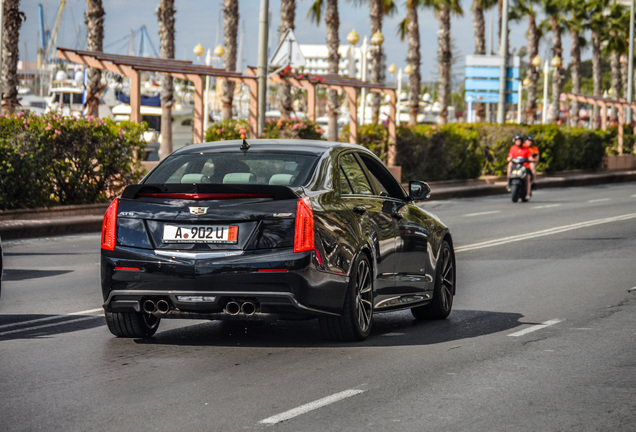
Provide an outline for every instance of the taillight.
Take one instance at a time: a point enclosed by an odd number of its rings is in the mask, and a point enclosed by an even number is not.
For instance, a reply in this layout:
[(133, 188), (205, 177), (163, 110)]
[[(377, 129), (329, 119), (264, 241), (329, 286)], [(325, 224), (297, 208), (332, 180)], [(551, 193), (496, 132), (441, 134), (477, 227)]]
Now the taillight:
[(101, 248), (108, 250), (114, 250), (116, 241), (116, 228), (117, 220), (118, 204), (119, 198), (115, 198), (110, 205), (107, 210), (105, 214), (102, 229), (102, 233)]
[(297, 205), (295, 229), (294, 252), (299, 252), (314, 250), (314, 217), (309, 198), (309, 196), (298, 200)]

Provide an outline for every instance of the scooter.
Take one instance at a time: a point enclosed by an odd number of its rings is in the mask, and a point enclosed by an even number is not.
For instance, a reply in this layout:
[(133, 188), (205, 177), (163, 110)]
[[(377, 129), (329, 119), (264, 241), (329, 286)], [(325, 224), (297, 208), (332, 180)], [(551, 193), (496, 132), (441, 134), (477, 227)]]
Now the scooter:
[(523, 164), (530, 161), (526, 158), (518, 157), (511, 160), (512, 163), (510, 179), (509, 185), (512, 196), (512, 202), (516, 203), (520, 198), (523, 203), (528, 200), (526, 195), (527, 187), (527, 182), (531, 181), (531, 177), (532, 175), (530, 169)]

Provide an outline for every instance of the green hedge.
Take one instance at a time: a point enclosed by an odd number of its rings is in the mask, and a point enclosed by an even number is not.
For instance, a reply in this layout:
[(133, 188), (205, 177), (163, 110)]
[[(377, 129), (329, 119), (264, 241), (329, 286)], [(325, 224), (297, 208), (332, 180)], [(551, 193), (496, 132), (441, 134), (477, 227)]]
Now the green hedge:
[[(323, 132), (317, 124), (308, 120), (292, 119), (281, 119), (277, 120), (267, 120), (265, 123), (265, 130), (262, 135), (263, 138), (315, 139), (322, 139)], [(232, 140), (245, 138), (248, 134), (249, 127), (246, 120), (234, 119), (230, 119), (213, 124), (205, 131), (205, 138), (206, 142), (225, 140)]]
[(145, 146), (143, 138), (144, 126), (126, 122), (119, 125), (110, 119), (70, 118), (53, 113), (42, 116), (18, 113), (13, 115), (0, 116), (0, 209), (47, 207), (56, 205), (85, 204), (106, 201), (120, 192), (124, 185), (138, 181), (144, 173), (140, 162)]
[[(593, 170), (599, 168), (605, 155), (616, 151), (616, 128), (608, 131), (561, 127), (554, 125), (542, 125), (526, 126), (522, 125), (466, 124), (457, 123), (440, 127), (433, 125), (402, 126), (398, 128), (396, 149), (397, 149), (396, 163), (402, 167), (403, 181), (418, 179), (429, 181), (476, 178), (482, 175), (505, 176), (507, 164), (506, 160), (514, 135), (534, 135), (536, 144), (541, 152), (541, 160), (537, 167), (539, 172), (549, 172), (569, 170)], [(358, 128), (358, 143), (370, 149), (384, 159), (388, 142), (388, 136), (382, 125), (368, 125)], [(625, 133), (624, 152), (632, 152), (634, 139), (631, 129)], [(344, 127), (340, 139), (348, 142), (348, 128)]]

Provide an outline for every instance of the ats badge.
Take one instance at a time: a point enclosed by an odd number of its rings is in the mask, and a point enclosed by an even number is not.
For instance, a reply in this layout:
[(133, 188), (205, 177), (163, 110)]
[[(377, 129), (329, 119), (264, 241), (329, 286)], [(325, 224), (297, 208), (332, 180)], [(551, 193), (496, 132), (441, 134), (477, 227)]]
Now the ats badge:
[(207, 214), (208, 208), (209, 207), (189, 207), (190, 214), (195, 215), (202, 215)]

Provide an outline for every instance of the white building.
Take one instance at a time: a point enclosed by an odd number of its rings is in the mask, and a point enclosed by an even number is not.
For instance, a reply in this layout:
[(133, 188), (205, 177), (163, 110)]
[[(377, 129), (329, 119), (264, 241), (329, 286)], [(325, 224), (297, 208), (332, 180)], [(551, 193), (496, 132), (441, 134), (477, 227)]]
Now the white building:
[[(307, 62), (304, 69), (311, 74), (319, 74), (321, 75), (328, 74), (328, 49), (326, 45), (314, 44), (299, 44), (301, 51)], [(338, 50), (340, 55), (339, 75), (344, 76), (350, 76), (353, 68), (353, 74), (355, 78), (361, 79), (361, 70), (362, 48), (349, 45), (341, 45)], [(369, 71), (372, 62), (367, 61), (367, 70)], [(367, 77), (369, 76), (369, 72), (367, 72)]]

